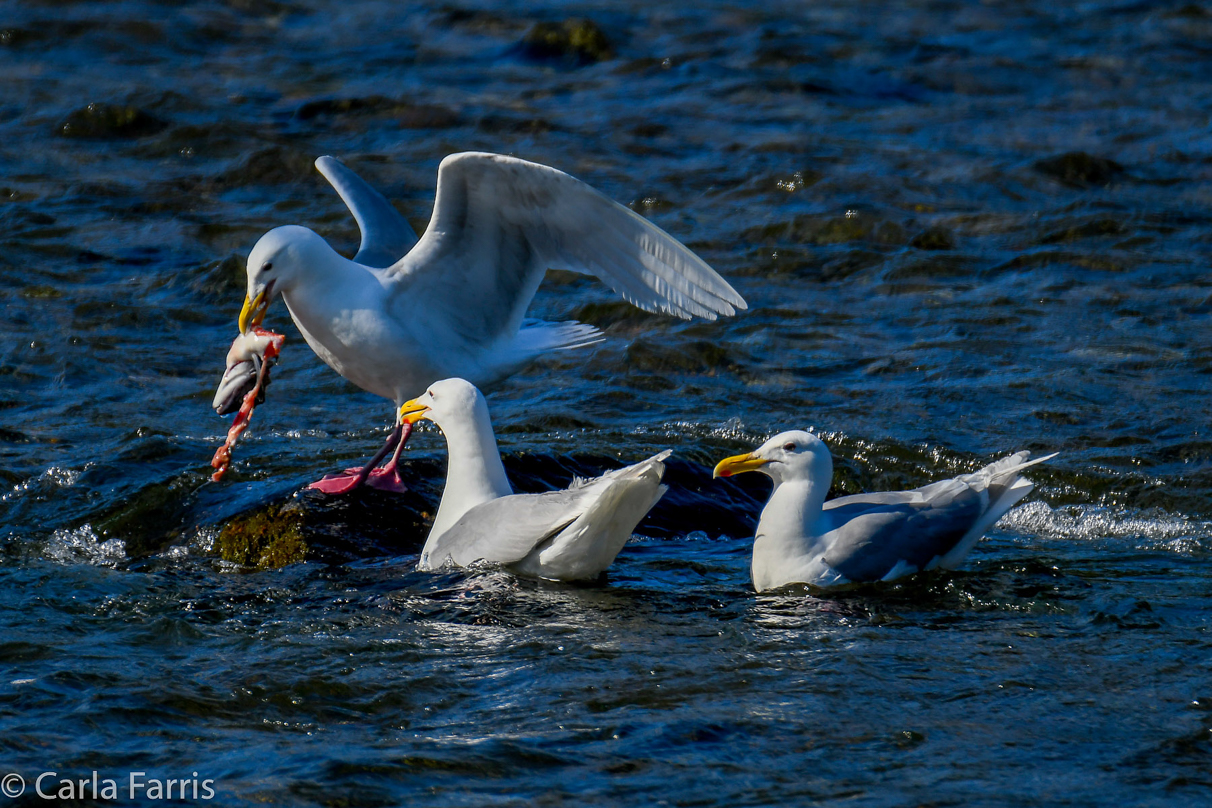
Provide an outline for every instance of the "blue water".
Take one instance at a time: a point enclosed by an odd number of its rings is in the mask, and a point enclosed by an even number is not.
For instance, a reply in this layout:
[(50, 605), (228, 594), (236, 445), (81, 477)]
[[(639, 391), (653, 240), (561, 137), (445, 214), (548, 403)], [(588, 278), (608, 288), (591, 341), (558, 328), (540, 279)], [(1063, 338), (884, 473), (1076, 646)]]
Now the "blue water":
[[(994, 2), (693, 4), (589, 3), (49, 2), (0, 3), (0, 696), (0, 775), (21, 774), (30, 806), (37, 775), (211, 779), (221, 805), (793, 805), (1188, 806), (1212, 800), (1211, 574), (1212, 172), (1212, 9), (1200, 4)], [(683, 239), (736, 286), (752, 308), (728, 321), (685, 323), (637, 312), (595, 280), (550, 272), (531, 314), (595, 323), (608, 335), (602, 346), (538, 363), (489, 394), (507, 467), (518, 490), (541, 490), (672, 447), (670, 490), (598, 586), (542, 584), (490, 568), (426, 575), (413, 570), (443, 483), (444, 443), (433, 428), (418, 429), (406, 454), (407, 496), (365, 492), (339, 499), (302, 491), (309, 480), (368, 458), (388, 432), (391, 406), (343, 381), (309, 352), (279, 302), (265, 322), (288, 336), (282, 362), (224, 483), (208, 483), (209, 460), (227, 427), (208, 407), (243, 297), (243, 259), (260, 234), (279, 224), (307, 224), (348, 254), (357, 247), (356, 225), (310, 161), (332, 153), (377, 185), (421, 231), (430, 214), (437, 163), (449, 152), (472, 149), (514, 154), (571, 172)], [(836, 493), (910, 486), (973, 469), (1016, 448), (1062, 455), (1030, 473), (1037, 491), (993, 530), (959, 571), (830, 595), (796, 587), (757, 597), (748, 582), (749, 538), (769, 485), (763, 480), (710, 481), (711, 465), (781, 430), (813, 425), (832, 447)], [(223, 527), (284, 506), (301, 527), (306, 560), (259, 572), (223, 559)], [(611, 44), (599, 57), (541, 58), (522, 44), (534, 24), (590, 18)]]

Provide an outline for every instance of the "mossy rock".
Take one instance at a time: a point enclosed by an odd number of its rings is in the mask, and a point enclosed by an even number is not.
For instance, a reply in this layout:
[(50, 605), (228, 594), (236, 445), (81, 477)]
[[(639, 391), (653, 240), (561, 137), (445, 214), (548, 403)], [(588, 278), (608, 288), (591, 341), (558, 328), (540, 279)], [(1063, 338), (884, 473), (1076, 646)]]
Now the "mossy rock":
[(167, 123), (136, 107), (124, 105), (93, 103), (71, 113), (59, 126), (57, 131), (62, 137), (79, 138), (135, 138), (158, 133), (168, 126)]
[(599, 26), (591, 20), (582, 18), (574, 18), (558, 22), (537, 22), (524, 36), (520, 44), (520, 52), (524, 57), (540, 61), (560, 61), (576, 66), (582, 66), (612, 59), (614, 55), (610, 42)]
[(1084, 152), (1071, 152), (1040, 160), (1034, 164), (1035, 170), (1073, 188), (1087, 188), (1106, 185), (1125, 171), (1124, 167), (1116, 162), (1107, 158), (1097, 157)]
[(304, 518), (299, 510), (277, 505), (269, 505), (264, 509), (234, 518), (223, 527), (218, 538), (217, 547), (220, 557), (227, 561), (247, 567), (262, 569), (278, 568), (305, 560), (308, 548), (303, 533)]

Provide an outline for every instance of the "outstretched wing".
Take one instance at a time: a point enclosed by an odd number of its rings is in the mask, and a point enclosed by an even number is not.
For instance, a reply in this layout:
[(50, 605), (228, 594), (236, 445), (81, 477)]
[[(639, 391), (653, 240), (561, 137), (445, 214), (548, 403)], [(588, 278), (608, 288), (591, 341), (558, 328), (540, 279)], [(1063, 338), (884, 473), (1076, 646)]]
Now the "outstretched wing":
[(361, 246), (353, 259), (358, 263), (377, 268), (386, 268), (396, 263), (414, 247), (418, 240), (410, 225), (382, 195), (341, 162), (330, 156), (321, 156), (315, 162), (316, 167), (338, 193), (353, 215), (361, 232)]
[(471, 342), (486, 343), (515, 334), (546, 269), (555, 268), (596, 275), (636, 307), (686, 318), (697, 316), (712, 319), (747, 307), (742, 297), (701, 259), (667, 233), (578, 180), (556, 169), (506, 156), (470, 152), (447, 156), (439, 166), (437, 192), (432, 220), (417, 246), (388, 272), (397, 279), (401, 303), (414, 313), (420, 307)]

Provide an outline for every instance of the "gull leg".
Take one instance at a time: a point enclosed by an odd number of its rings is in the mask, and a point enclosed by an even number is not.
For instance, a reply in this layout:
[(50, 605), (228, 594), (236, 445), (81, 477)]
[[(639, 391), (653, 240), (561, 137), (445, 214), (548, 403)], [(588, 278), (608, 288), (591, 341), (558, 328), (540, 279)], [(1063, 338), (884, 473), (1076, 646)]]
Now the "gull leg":
[[(319, 490), (329, 494), (344, 494), (363, 484), (372, 474), (376, 467), (388, 453), (394, 451), (392, 469), (392, 474), (397, 480), (399, 475), (395, 474), (394, 463), (403, 444), (402, 440), (404, 424), (397, 424), (384, 445), (366, 465), (359, 469), (348, 469), (340, 474), (327, 476), (323, 479), (309, 484), (308, 489)], [(381, 486), (385, 490), (406, 490), (400, 481), (398, 489), (393, 488), (389, 485)], [(383, 482), (390, 483), (390, 479)]]
[(366, 480), (366, 484), (377, 489), (399, 493), (403, 493), (408, 490), (400, 477), (398, 469), (398, 462), (403, 449), (412, 431), (412, 424), (405, 423), (396, 427), (400, 435), (394, 451), (387, 465), (382, 468), (371, 471)]

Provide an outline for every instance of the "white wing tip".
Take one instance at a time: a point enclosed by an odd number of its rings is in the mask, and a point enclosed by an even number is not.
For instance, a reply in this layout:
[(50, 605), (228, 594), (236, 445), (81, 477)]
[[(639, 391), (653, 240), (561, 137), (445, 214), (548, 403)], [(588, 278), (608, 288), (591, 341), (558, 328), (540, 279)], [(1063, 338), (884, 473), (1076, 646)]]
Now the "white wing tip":
[(319, 172), (327, 176), (327, 167), (332, 164), (344, 165), (340, 160), (330, 155), (321, 155), (314, 160), (314, 166)]

